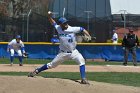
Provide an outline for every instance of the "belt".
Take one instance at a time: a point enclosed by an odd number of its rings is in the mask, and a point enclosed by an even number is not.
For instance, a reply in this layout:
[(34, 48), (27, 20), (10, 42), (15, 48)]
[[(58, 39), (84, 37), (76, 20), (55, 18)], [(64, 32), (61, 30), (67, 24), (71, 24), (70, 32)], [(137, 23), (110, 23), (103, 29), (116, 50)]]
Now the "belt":
[(67, 53), (71, 53), (73, 52), (69, 51), (60, 50), (62, 52)]

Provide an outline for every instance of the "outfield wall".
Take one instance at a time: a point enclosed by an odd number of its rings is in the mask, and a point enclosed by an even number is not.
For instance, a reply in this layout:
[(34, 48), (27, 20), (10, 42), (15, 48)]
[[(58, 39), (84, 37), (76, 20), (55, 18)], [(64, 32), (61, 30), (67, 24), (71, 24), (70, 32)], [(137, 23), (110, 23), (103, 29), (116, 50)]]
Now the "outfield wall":
[[(79, 43), (77, 47), (77, 48), (81, 54), (82, 54), (84, 58), (89, 59), (103, 59), (113, 61), (123, 61), (123, 51), (122, 47), (118, 44), (114, 45), (110, 43)], [(42, 43), (26, 43), (25, 41), (25, 49), (29, 54), (29, 58), (42, 59), (51, 59), (55, 57), (59, 51), (59, 44), (46, 43), (40, 42)], [(0, 45), (0, 57), (4, 57), (8, 58), (9, 57), (9, 53), (7, 53), (7, 42), (1, 42)], [(137, 59), (140, 63), (140, 49), (137, 49)], [(132, 59), (131, 55), (129, 55), (129, 61), (133, 60)]]

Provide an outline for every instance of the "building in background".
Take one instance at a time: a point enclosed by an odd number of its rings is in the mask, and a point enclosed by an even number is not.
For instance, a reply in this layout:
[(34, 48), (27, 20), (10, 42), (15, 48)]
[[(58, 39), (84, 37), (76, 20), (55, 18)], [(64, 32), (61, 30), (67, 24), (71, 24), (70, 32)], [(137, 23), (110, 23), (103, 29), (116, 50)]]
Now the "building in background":
[(89, 31), (92, 37), (97, 37), (96, 42), (106, 42), (107, 39), (113, 35), (110, 35), (110, 31), (112, 31), (111, 20), (111, 14), (110, 1), (108, 0), (50, 0), (49, 5), (49, 10), (53, 11), (55, 15), (56, 18), (59, 18), (60, 16), (64, 16), (70, 21), (70, 25), (81, 25)]
[(133, 32), (139, 36), (140, 36), (140, 10), (139, 12), (140, 7), (139, 5), (140, 1), (138, 0), (110, 0), (111, 9), (112, 19), (112, 23), (114, 27), (116, 27), (119, 38), (123, 38), (123, 37), (127, 32), (128, 34), (128, 29), (126, 28), (132, 27), (136, 30)]

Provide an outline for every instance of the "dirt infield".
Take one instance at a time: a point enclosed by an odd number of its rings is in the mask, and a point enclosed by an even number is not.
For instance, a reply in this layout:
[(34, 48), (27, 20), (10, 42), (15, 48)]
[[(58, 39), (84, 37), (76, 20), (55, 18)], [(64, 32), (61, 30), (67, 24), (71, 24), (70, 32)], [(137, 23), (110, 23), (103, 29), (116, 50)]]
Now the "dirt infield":
[[(67, 79), (53, 78), (48, 78), (38, 77), (32, 78), (25, 76), (0, 76), (0, 93), (96, 93), (94, 92), (99, 93), (140, 93), (140, 88), (138, 87), (126, 86), (118, 84), (101, 83), (99, 82), (89, 81), (90, 85), (83, 85), (79, 83), (72, 80)], [(116, 65), (118, 66), (108, 65), (106, 66), (86, 66), (87, 73), (88, 72), (140, 72), (140, 67), (129, 66), (125, 66), (127, 67)], [(12, 66), (11, 66), (8, 64), (0, 64), (0, 72), (28, 72), (33, 71), (33, 70), (42, 65), (26, 65), (26, 64), (23, 66), (22, 67), (15, 64)], [(76, 65), (61, 65), (57, 67), (56, 68), (48, 70), (48, 72), (79, 72), (79, 67)]]
[[(86, 71), (89, 72), (136, 72), (140, 73), (140, 66), (129, 66), (113, 65), (109, 65), (99, 66), (95, 66), (87, 65), (86, 67)], [(15, 65), (11, 66), (8, 64), (0, 64), (0, 72), (28, 72), (32, 71), (36, 68), (41, 66), (43, 65), (38, 65), (34, 64), (30, 65), (25, 64), (24, 66), (20, 66), (17, 64), (13, 64)], [(79, 72), (79, 66), (77, 65), (59, 65), (58, 67), (51, 69), (47, 70), (47, 72)]]

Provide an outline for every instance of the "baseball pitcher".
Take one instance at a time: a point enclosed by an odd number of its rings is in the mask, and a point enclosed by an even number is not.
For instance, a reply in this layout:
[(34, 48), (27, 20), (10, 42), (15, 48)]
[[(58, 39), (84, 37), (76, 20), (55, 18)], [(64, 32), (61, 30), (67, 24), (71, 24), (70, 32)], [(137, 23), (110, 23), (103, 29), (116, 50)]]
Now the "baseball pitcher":
[(48, 69), (54, 68), (59, 65), (59, 64), (64, 62), (66, 60), (72, 59), (76, 61), (76, 62), (79, 66), (81, 77), (81, 84), (88, 84), (87, 79), (86, 81), (85, 68), (85, 59), (83, 57), (76, 48), (76, 33), (81, 33), (81, 32), (88, 36), (88, 40), (91, 40), (91, 36), (89, 34), (84, 28), (80, 27), (73, 27), (69, 25), (68, 24), (68, 20), (66, 18), (62, 17), (57, 21), (59, 21), (59, 25), (56, 23), (52, 17), (52, 12), (49, 11), (48, 14), (49, 21), (50, 21), (53, 26), (54, 26), (57, 31), (59, 36), (60, 42), (59, 48), (60, 48), (58, 55), (52, 60), (53, 61), (49, 63), (44, 65), (41, 67), (36, 69), (27, 76), (32, 77), (34, 76), (40, 72), (45, 70)]
[(25, 51), (23, 42), (21, 40), (21, 36), (19, 35), (17, 35), (15, 39), (14, 39), (10, 42), (8, 43), (7, 52), (11, 53), (10, 54), (10, 59), (11, 65), (12, 67), (13, 63), (15, 52), (18, 54), (19, 62), (20, 60), (19, 66), (22, 66), (23, 65), (22, 62), (23, 55), (26, 54)]

